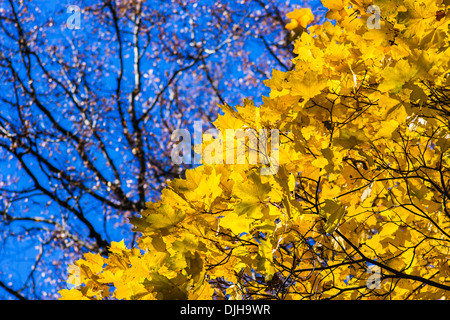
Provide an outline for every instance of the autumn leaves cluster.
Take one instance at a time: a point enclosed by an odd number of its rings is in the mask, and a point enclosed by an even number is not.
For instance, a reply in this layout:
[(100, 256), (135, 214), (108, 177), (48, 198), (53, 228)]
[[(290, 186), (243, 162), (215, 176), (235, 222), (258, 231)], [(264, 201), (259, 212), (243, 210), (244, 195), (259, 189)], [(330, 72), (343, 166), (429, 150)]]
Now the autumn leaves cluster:
[[(131, 221), (140, 235), (137, 248), (126, 248), (123, 243), (114, 243), (107, 258), (89, 254), (74, 264), (80, 268), (79, 286), (61, 292), (63, 298), (173, 299), (250, 298), (313, 299), (331, 298), (450, 299), (450, 202), (450, 138), (449, 7), (442, 1), (418, 0), (397, 1), (323, 0), (329, 21), (322, 24), (310, 25), (314, 19), (310, 11), (302, 9), (289, 14), (288, 30), (301, 28), (295, 40), (295, 69), (285, 72), (274, 70), (271, 78), (264, 82), (272, 90), (259, 107), (246, 99), (241, 107), (222, 106), (223, 112), (213, 124), (218, 130), (235, 129), (279, 129), (279, 169), (274, 175), (260, 175), (261, 163), (203, 165), (187, 171), (185, 179), (175, 179), (163, 190), (160, 202), (149, 203), (139, 217)], [(371, 3), (379, 6), (381, 14), (380, 29), (369, 29), (366, 24), (371, 15), (365, 11)], [(371, 266), (378, 267), (379, 287), (367, 286)], [(272, 150), (264, 150), (269, 158)]]

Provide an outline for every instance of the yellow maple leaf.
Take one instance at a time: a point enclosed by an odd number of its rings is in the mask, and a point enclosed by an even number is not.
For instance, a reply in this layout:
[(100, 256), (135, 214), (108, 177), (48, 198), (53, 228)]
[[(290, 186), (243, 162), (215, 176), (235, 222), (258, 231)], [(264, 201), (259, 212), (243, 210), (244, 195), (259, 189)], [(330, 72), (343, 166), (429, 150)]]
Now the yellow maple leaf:
[(326, 218), (326, 223), (324, 228), (327, 233), (333, 233), (337, 226), (338, 226), (341, 219), (345, 213), (345, 208), (340, 204), (336, 201), (331, 199), (326, 199), (324, 204), (321, 208), (321, 210)]
[(84, 295), (83, 294), (81, 291), (74, 289), (63, 289), (58, 292), (61, 296), (59, 299), (60, 300), (90, 300), (89, 298)]
[(115, 241), (111, 242), (111, 245), (109, 249), (110, 253), (121, 254), (123, 250), (126, 250), (126, 247), (123, 240), (119, 241), (121, 242), (117, 242)]
[(266, 280), (270, 280), (272, 277), (275, 271), (273, 264), (273, 249), (271, 241), (268, 239), (264, 239), (262, 240), (261, 240), (258, 246), (258, 252), (260, 259), (259, 258), (258, 266), (261, 271), (264, 271)]
[(329, 163), (327, 159), (322, 157), (320, 157), (313, 160), (311, 164), (316, 167), (319, 168), (324, 168)]
[(327, 88), (327, 80), (324, 78), (319, 76), (316, 72), (310, 71), (306, 71), (302, 79), (297, 78), (293, 78), (291, 81), (292, 88), (291, 89), (291, 95), (296, 96), (301, 96), (303, 99), (308, 100), (316, 96), (321, 93), (323, 89)]
[(383, 70), (381, 74), (384, 79), (378, 87), (380, 91), (386, 92), (390, 91), (394, 93), (398, 93), (401, 89), (404, 84), (412, 80), (416, 75), (419, 69), (413, 65), (409, 64), (407, 60), (403, 59), (396, 63), (394, 67), (387, 67)]
[(313, 20), (314, 22), (314, 16), (310, 8), (302, 8), (300, 9), (296, 9), (293, 11), (288, 13), (286, 16), (291, 19), (290, 23), (288, 23), (285, 27), (289, 30), (293, 30), (301, 26), (302, 28), (306, 28), (308, 24), (310, 24)]
[(396, 120), (391, 120), (387, 121), (383, 121), (380, 123), (380, 127), (375, 136), (375, 138), (380, 138), (382, 137), (387, 138), (391, 138), (393, 132), (398, 128), (399, 124)]
[[(105, 259), (99, 254), (97, 254), (87, 253), (83, 255), (86, 260), (87, 264), (91, 270), (92, 272), (97, 273), (101, 271), (102, 271), (104, 263), (105, 263)], [(116, 250), (117, 246), (116, 244), (115, 244), (111, 246), (112, 250)]]
[(266, 207), (266, 203), (268, 199), (267, 196), (271, 189), (270, 183), (262, 183), (259, 175), (254, 172), (252, 172), (246, 181), (236, 185), (233, 189), (234, 194), (242, 201), (235, 207), (236, 212), (240, 215), (245, 215), (256, 219), (261, 218), (263, 214), (262, 210)]
[(253, 221), (242, 216), (240, 216), (235, 212), (227, 212), (220, 220), (220, 226), (225, 228), (229, 228), (234, 234), (239, 235), (242, 233), (250, 233), (250, 224)]

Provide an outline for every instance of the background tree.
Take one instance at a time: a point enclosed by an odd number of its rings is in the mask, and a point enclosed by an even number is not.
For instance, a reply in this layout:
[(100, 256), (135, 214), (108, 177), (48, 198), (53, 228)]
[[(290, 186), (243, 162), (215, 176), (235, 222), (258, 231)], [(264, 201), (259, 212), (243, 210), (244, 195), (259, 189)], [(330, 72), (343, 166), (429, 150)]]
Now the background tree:
[[(225, 144), (206, 142), (202, 147), (224, 160), (224, 164), (203, 165), (187, 171), (185, 179), (175, 179), (163, 190), (160, 201), (147, 203), (139, 218), (131, 219), (136, 231), (140, 233), (138, 248), (128, 248), (122, 243), (113, 242), (108, 257), (91, 254), (76, 262), (81, 285), (71, 290), (61, 290), (62, 298), (177, 299), (448, 299), (450, 295), (450, 229), (449, 192), (450, 188), (449, 11), (448, 2), (431, 0), (383, 1), (372, 2), (323, 0), (324, 5), (329, 8), (326, 17), (335, 21), (311, 26), (299, 33), (295, 45), (294, 69), (287, 71), (274, 71), (271, 78), (265, 82), (272, 90), (257, 108), (250, 99), (235, 108), (226, 103), (213, 125), (224, 134), (227, 129), (241, 129), (251, 134), (261, 129), (279, 129), (279, 154), (259, 147), (260, 163), (237, 164), (226, 162), (229, 151), (238, 148), (233, 139), (226, 140)], [(262, 175), (260, 169), (270, 155), (272, 174)], [(290, 14), (299, 24), (309, 18), (306, 11), (302, 15)], [(276, 130), (268, 139), (277, 139)]]
[(190, 126), (193, 119), (203, 119), (206, 126), (217, 116), (216, 103), (237, 103), (245, 96), (260, 96), (265, 89), (261, 81), (269, 76), (272, 68), (287, 70), (291, 68), (292, 49), (285, 28), (285, 13), (296, 3), (288, 1), (128, 1), (91, 1), (63, 2), (5, 0), (0, 3), (0, 70), (2, 85), (0, 92), (0, 207), (1, 213), (0, 296), (4, 298), (54, 298), (57, 290), (66, 286), (63, 280), (68, 265), (87, 251), (105, 253), (113, 240), (124, 239), (129, 246), (134, 246), (136, 234), (131, 232), (128, 219), (144, 209), (146, 201), (156, 201), (167, 180), (182, 176), (186, 166), (174, 165), (169, 158), (172, 145), (170, 134), (177, 128)]

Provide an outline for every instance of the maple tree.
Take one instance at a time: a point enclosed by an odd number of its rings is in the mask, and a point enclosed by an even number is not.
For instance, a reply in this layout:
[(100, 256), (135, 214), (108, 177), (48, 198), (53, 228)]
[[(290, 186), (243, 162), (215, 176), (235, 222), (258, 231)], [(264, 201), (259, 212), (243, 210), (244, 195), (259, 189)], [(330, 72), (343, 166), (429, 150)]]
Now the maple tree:
[(145, 208), (145, 202), (157, 200), (167, 180), (181, 177), (190, 165), (172, 163), (170, 156), (173, 143), (170, 138), (174, 129), (192, 126), (192, 120), (201, 120), (208, 127), (218, 110), (217, 102), (237, 103), (244, 97), (258, 97), (269, 89), (261, 81), (269, 77), (272, 68), (290, 69), (293, 55), (285, 15), (295, 5), (290, 1), (235, 0), (231, 1), (159, 0), (87, 0), (73, 1), (8, 0), (0, 2), (0, 72), (2, 83), (0, 94), (0, 246), (0, 299), (56, 299), (58, 290), (68, 287), (65, 281), (66, 267), (86, 252), (105, 253), (112, 242), (123, 239), (127, 246), (132, 246), (136, 235), (127, 221)]
[[(75, 264), (80, 270), (80, 286), (60, 292), (63, 299), (261, 299), (450, 299), (450, 150), (449, 3), (441, 0), (376, 1), (380, 11), (380, 28), (368, 28), (370, 0), (323, 0), (329, 22), (304, 28), (311, 21), (306, 11), (291, 14), (290, 31), (302, 26), (295, 39), (293, 69), (285, 72), (274, 70), (271, 78), (264, 82), (272, 90), (261, 106), (255, 106), (251, 100), (244, 100), (243, 106), (222, 105), (223, 112), (213, 123), (221, 132), (227, 129), (279, 129), (279, 158), (271, 175), (262, 175), (259, 168), (265, 164), (206, 164), (187, 171), (185, 179), (173, 179), (164, 190), (160, 201), (147, 203), (140, 217), (130, 220), (139, 236), (136, 248), (127, 248), (123, 242), (112, 242), (108, 257), (89, 253)], [(214, 151), (220, 155), (226, 151), (226, 146)]]

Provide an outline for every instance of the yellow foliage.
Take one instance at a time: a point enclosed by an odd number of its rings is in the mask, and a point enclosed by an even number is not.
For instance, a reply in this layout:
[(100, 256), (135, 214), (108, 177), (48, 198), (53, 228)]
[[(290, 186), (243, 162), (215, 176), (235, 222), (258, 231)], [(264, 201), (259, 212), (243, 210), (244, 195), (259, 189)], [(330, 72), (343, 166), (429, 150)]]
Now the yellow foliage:
[[(240, 298), (323, 299), (450, 299), (449, 243), (450, 239), (450, 122), (449, 31), (450, 13), (447, 0), (370, 1), (350, 0), (322, 0), (328, 10), (326, 17), (337, 22), (308, 26), (315, 18), (309, 9), (297, 9), (287, 15), (292, 21), (285, 27), (295, 32), (293, 70), (284, 72), (273, 70), (272, 77), (264, 82), (272, 91), (259, 108), (247, 99), (241, 107), (222, 106), (224, 113), (213, 123), (224, 136), (227, 129), (279, 129), (279, 170), (268, 175), (260, 174), (261, 159), (257, 164), (206, 164), (186, 171), (186, 178), (172, 180), (157, 203), (147, 203), (147, 209), (131, 221), (139, 235), (138, 248), (128, 249), (123, 242), (112, 243), (108, 256), (88, 254), (74, 264), (80, 269), (80, 286), (60, 292), (62, 299), (183, 299)], [(380, 29), (368, 28), (371, 13), (366, 10), (371, 5), (378, 5), (381, 13)]]

